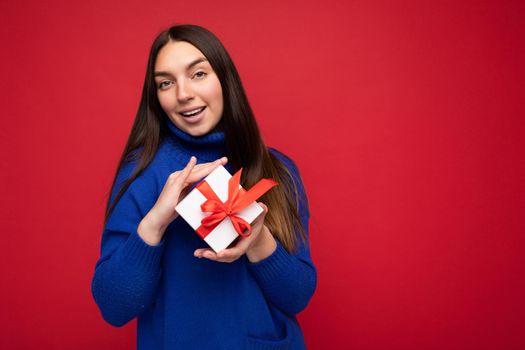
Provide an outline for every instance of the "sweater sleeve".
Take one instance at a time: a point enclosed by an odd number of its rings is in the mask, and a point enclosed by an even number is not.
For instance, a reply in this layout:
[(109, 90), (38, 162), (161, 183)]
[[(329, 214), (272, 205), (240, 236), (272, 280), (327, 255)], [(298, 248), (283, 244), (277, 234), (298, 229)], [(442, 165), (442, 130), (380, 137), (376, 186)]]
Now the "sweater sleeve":
[[(101, 312), (103, 318), (110, 324), (117, 327), (123, 326), (131, 320), (142, 313), (155, 299), (156, 291), (161, 275), (161, 259), (164, 248), (164, 238), (155, 246), (151, 246), (144, 242), (137, 232), (139, 223), (155, 202), (155, 191), (146, 183), (141, 174), (129, 187), (118, 202), (107, 221), (102, 234), (100, 257), (96, 264), (91, 286), (93, 297)], [(119, 172), (109, 200), (113, 200), (121, 184), (131, 172), (131, 165), (125, 165)]]
[(299, 243), (298, 249), (293, 253), (288, 253), (276, 238), (277, 246), (274, 252), (266, 258), (256, 263), (249, 263), (248, 266), (266, 297), (270, 302), (284, 312), (293, 316), (305, 309), (314, 293), (317, 283), (317, 276), (316, 269), (312, 261), (310, 254), (308, 234), (309, 211), (307, 197), (297, 168), (290, 159), (277, 152), (276, 156), (287, 166), (291, 173), (298, 190), (299, 198), (299, 213), (302, 225), (306, 234), (306, 240)]

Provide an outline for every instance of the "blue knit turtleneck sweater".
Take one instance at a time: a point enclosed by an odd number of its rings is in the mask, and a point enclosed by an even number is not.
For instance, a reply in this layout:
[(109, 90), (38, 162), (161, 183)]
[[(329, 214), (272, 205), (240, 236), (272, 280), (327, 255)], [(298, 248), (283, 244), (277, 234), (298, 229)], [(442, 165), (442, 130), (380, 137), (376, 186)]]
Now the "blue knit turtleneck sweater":
[[(244, 256), (232, 263), (222, 263), (193, 257), (193, 251), (208, 246), (182, 218), (178, 217), (169, 225), (161, 242), (154, 247), (145, 243), (137, 233), (138, 224), (155, 203), (170, 173), (182, 169), (193, 154), (199, 163), (212, 161), (225, 155), (224, 133), (215, 131), (200, 137), (194, 137), (177, 128), (171, 121), (166, 120), (171, 134), (163, 140), (152, 162), (130, 186), (116, 205), (104, 228), (101, 243), (101, 255), (96, 265), (92, 283), (92, 293), (104, 319), (112, 325), (119, 327), (137, 317), (137, 350), (152, 349), (223, 349), (227, 350), (242, 349), (275, 350), (305, 348), (303, 336), (295, 315), (306, 307), (316, 287), (316, 271), (311, 259), (308, 244), (304, 242), (294, 254), (289, 254), (277, 240), (277, 250), (260, 262), (252, 263)], [(298, 170), (290, 159), (271, 148), (272, 153), (290, 170), (299, 189), (299, 212), (303, 225), (307, 229), (309, 214), (307, 201)], [(112, 202), (121, 184), (131, 175), (136, 162), (126, 163), (120, 170), (110, 197)]]

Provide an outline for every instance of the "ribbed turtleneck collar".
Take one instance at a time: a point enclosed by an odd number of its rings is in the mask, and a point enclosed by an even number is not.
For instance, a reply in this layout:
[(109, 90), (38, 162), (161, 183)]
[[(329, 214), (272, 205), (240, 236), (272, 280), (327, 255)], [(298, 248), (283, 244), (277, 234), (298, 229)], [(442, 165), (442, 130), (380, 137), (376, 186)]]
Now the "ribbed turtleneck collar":
[(187, 153), (188, 157), (193, 155), (193, 156), (197, 157), (198, 163), (213, 161), (223, 156), (226, 154), (225, 135), (223, 131), (213, 131), (201, 136), (196, 137), (189, 134), (180, 129), (168, 118), (166, 118), (166, 123), (170, 131), (171, 138), (181, 149)]

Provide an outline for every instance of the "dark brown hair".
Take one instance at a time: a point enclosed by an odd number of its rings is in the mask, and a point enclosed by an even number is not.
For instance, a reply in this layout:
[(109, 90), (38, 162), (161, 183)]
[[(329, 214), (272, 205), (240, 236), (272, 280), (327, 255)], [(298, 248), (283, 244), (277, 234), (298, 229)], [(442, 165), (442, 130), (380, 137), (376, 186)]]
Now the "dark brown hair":
[[(116, 204), (129, 186), (150, 163), (154, 157), (161, 142), (169, 133), (165, 119), (168, 118), (159, 103), (154, 78), (155, 61), (160, 49), (170, 41), (186, 41), (201, 51), (208, 60), (219, 80), (222, 88), (224, 105), (222, 117), (216, 128), (224, 131), (228, 161), (235, 171), (243, 167), (241, 183), (245, 188), (249, 188), (262, 178), (272, 178), (280, 184), (258, 199), (269, 207), (264, 223), (289, 253), (297, 247), (298, 239), (305, 239), (306, 235), (298, 213), (299, 202), (297, 185), (287, 167), (269, 151), (263, 141), (236, 68), (226, 49), (215, 35), (203, 27), (187, 24), (174, 26), (160, 33), (153, 43), (150, 51), (140, 104), (127, 142), (117, 168), (117, 173), (127, 161), (138, 160), (133, 172), (120, 188), (112, 203), (108, 200), (105, 216), (105, 223)], [(116, 174), (112, 186), (116, 186)]]

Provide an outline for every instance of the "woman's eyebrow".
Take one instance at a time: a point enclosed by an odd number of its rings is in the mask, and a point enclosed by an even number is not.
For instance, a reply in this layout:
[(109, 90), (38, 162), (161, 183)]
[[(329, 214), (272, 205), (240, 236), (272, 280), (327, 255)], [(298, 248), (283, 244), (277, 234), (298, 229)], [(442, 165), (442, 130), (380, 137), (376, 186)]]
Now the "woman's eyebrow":
[[(188, 70), (192, 68), (194, 66), (200, 63), (208, 61), (205, 57), (199, 57), (187, 65), (186, 70)], [(163, 71), (158, 71), (154, 73), (154, 77), (161, 76), (170, 76), (171, 78), (172, 74), (171, 73)]]
[(194, 66), (200, 63), (208, 61), (205, 57), (200, 57), (191, 62), (186, 68), (186, 70), (188, 70)]

